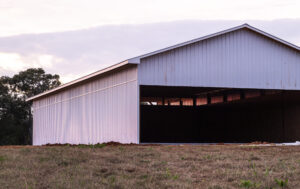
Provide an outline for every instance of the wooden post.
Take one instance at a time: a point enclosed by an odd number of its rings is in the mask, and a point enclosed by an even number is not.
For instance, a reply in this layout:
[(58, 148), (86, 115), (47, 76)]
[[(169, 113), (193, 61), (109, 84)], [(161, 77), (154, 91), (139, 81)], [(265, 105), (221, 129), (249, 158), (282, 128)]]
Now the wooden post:
[(193, 106), (195, 107), (197, 105), (196, 102), (196, 97), (193, 97)]
[(245, 93), (242, 89), (240, 92), (240, 99), (245, 99)]
[(210, 94), (207, 94), (207, 104), (211, 104), (211, 98)]
[(164, 107), (165, 103), (165, 99), (166, 98), (162, 97), (162, 104)]
[(183, 102), (181, 98), (180, 99), (180, 106), (183, 106)]
[(228, 100), (227, 92), (224, 92), (223, 97), (223, 102), (227, 102)]
[(281, 92), (281, 96), (282, 100), (281, 98), (282, 104), (281, 102), (282, 116), (281, 114), (282, 118), (282, 141), (280, 142), (286, 142), (285, 133), (285, 102), (286, 104), (285, 97), (285, 92), (283, 91)]

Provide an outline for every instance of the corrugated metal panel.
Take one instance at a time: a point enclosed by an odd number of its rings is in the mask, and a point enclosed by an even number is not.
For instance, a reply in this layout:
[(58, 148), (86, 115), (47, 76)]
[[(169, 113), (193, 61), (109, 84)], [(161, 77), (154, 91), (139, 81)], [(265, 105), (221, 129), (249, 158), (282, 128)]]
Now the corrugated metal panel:
[(138, 124), (137, 120), (138, 110), (137, 66), (131, 66), (125, 69), (112, 72), (100, 78), (81, 85), (33, 102), (33, 109), (34, 113), (33, 118), (33, 145), (39, 145), (51, 143), (92, 144), (113, 141), (124, 143), (138, 143)]
[(184, 86), (207, 87), (251, 88), (278, 89), (300, 89), (300, 56), (299, 51), (295, 50), (268, 38), (247, 29), (242, 29), (195, 43), (142, 59), (140, 65), (138, 65), (139, 77), (139, 85)]

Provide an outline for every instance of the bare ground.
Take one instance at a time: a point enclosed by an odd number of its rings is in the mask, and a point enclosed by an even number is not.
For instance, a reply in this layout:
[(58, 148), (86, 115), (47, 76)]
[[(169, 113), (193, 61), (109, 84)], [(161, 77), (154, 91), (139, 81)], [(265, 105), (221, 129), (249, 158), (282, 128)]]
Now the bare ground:
[(300, 146), (250, 146), (228, 145), (105, 145), (81, 146), (48, 146), (38, 147), (14, 146), (0, 147), (0, 188), (209, 188), (213, 189), (226, 188), (280, 188), (280, 184), (286, 188), (300, 188)]

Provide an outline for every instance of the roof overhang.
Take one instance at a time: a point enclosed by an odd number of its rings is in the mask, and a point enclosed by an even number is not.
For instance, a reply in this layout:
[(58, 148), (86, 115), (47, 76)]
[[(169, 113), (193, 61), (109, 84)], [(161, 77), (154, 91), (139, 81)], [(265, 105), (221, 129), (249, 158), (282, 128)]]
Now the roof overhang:
[(77, 79), (62, 85), (50, 90), (44, 92), (34, 96), (26, 99), (26, 101), (30, 101), (36, 99), (50, 94), (64, 89), (68, 87), (72, 86), (79, 83), (83, 82), (87, 80), (103, 74), (116, 69), (124, 66), (130, 64), (137, 64), (132, 62), (134, 61), (130, 61), (126, 60), (124, 61), (119, 63), (108, 67), (95, 72)]

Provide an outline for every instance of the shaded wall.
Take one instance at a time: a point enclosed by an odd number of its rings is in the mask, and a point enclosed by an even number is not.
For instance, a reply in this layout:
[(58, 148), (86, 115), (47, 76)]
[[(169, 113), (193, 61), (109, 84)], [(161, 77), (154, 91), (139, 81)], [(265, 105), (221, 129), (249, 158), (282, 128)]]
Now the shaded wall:
[(299, 92), (285, 92), (282, 94), (274, 94), (274, 95), (219, 104), (214, 104), (194, 107), (190, 106), (141, 106), (141, 142), (168, 142), (172, 143), (181, 142), (249, 142), (257, 141), (282, 142), (300, 140), (300, 96)]

